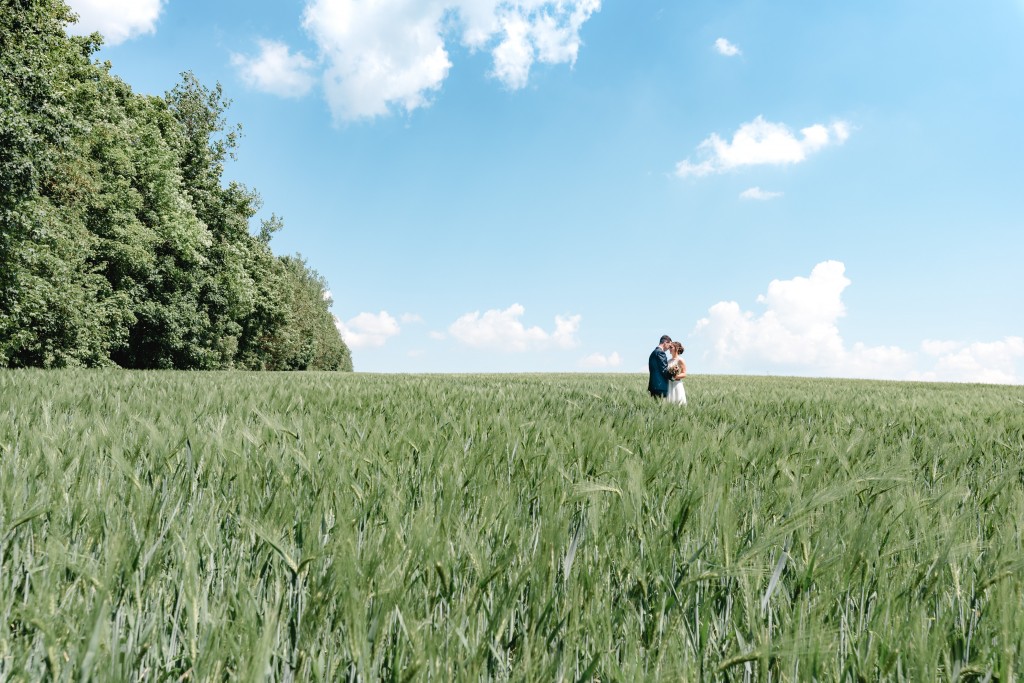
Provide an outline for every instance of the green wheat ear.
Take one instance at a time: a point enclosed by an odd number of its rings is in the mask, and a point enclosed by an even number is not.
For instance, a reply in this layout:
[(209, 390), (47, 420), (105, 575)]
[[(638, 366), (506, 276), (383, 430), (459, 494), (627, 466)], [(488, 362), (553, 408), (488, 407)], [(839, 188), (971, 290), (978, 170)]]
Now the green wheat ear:
[(648, 398), (641, 375), (437, 376), (61, 371), (6, 371), (0, 377), (0, 680), (813, 680), (1015, 680), (1024, 646), (1024, 559), (1018, 523), (1024, 513), (1024, 452), (1018, 387), (694, 375), (686, 380), (690, 409), (675, 411)]

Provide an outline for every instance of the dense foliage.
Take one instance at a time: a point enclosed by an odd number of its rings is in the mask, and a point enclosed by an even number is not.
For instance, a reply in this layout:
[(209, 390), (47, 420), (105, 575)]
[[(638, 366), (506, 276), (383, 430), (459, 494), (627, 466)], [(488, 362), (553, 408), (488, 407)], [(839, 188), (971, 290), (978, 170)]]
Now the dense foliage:
[(13, 370), (0, 377), (0, 680), (647, 681), (1019, 681), (1024, 643), (1024, 398), (1020, 387), (691, 376), (686, 408), (649, 399), (642, 375), (417, 376), (340, 373), (200, 373)]
[(324, 294), (325, 282), (299, 257), (275, 257), (268, 243), (282, 222), (274, 216), (254, 235), (248, 227), (260, 207), (259, 195), (239, 183), (223, 181), (224, 164), (236, 147), (239, 132), (224, 119), (228, 104), (219, 85), (210, 89), (188, 73), (164, 98), (137, 94), (94, 58), (101, 37), (69, 37), (63, 29), (72, 16), (62, 0), (0, 0), (0, 367), (120, 366), (134, 368), (352, 369), (350, 355), (333, 322)]

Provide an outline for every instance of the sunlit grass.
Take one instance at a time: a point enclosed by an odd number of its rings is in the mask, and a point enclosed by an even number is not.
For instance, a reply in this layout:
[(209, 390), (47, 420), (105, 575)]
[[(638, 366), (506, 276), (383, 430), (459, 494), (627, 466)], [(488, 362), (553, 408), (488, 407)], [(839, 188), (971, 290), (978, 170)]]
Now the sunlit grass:
[(701, 680), (1016, 680), (1024, 641), (1024, 389), (1013, 387), (770, 378), (694, 376), (687, 381), (687, 408), (650, 400), (641, 375), (403, 376), (399, 375), (23, 371), (0, 373), (0, 679), (57, 680)]

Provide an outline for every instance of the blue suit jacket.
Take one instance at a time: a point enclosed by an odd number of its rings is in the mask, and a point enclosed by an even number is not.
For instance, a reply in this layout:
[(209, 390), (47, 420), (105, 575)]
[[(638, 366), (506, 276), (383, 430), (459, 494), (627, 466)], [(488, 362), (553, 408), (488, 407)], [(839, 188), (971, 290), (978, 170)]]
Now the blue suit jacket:
[(649, 370), (650, 376), (648, 388), (650, 392), (667, 393), (669, 385), (668, 382), (671, 376), (668, 370), (668, 358), (666, 352), (659, 347), (656, 347), (649, 357)]

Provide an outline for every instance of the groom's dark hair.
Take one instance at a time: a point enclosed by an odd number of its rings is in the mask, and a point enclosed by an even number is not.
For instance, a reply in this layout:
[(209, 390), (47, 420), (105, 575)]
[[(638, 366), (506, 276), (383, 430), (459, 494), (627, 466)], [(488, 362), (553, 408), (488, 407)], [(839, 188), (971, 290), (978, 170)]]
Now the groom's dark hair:
[(666, 343), (666, 342), (670, 342), (673, 340), (667, 335), (663, 335), (660, 339), (659, 344)]

